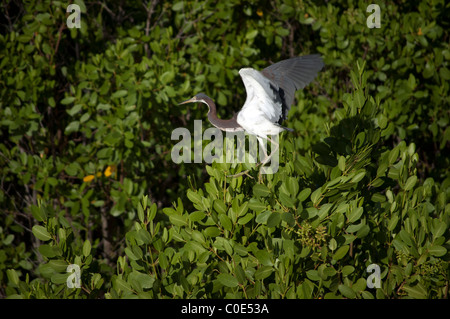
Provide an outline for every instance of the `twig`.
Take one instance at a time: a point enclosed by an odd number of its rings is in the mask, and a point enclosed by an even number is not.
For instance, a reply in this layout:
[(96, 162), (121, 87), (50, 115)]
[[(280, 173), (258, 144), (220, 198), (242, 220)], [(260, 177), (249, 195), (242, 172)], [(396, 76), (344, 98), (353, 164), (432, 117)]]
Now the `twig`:
[[(145, 35), (148, 36), (150, 31), (150, 24), (151, 18), (154, 12), (154, 9), (159, 0), (154, 0), (150, 2), (152, 3), (151, 4), (149, 9), (148, 6), (143, 5), (145, 6), (144, 7), (147, 12), (147, 17), (145, 31)], [(150, 54), (149, 50), (148, 43), (145, 43), (144, 46), (145, 53), (148, 58), (150, 58)]]

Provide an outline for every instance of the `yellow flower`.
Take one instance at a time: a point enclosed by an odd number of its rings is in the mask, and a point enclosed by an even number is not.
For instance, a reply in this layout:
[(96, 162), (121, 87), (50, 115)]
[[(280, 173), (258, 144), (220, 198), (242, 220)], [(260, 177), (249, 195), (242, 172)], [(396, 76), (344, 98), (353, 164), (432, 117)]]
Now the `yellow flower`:
[(110, 165), (112, 166), (108, 166), (105, 171), (104, 174), (107, 178), (108, 177), (112, 175), (112, 173), (116, 171), (116, 166), (114, 165)]
[(256, 12), (258, 16), (262, 17), (263, 15), (263, 11), (261, 9), (257, 9), (257, 11)]
[(96, 177), (93, 175), (88, 175), (84, 177), (83, 180), (85, 182), (90, 182)]
[(421, 28), (420, 27), (417, 34), (420, 36), (423, 35)]

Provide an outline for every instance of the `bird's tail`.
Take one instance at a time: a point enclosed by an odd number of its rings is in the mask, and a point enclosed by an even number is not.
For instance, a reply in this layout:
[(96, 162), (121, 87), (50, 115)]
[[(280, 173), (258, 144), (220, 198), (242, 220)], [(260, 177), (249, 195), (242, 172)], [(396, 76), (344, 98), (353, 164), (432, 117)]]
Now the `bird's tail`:
[(293, 129), (282, 126), (283, 125), (276, 124), (277, 126), (285, 130), (292, 132), (295, 131)]

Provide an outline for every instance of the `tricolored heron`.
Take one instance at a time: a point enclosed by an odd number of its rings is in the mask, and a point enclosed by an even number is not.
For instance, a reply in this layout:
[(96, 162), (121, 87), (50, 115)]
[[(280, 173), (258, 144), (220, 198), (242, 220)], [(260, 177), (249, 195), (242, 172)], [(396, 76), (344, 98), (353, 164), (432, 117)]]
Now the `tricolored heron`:
[[(202, 92), (179, 104), (195, 102), (205, 103), (209, 107), (208, 118), (211, 124), (224, 131), (244, 131), (256, 136), (264, 152), (266, 158), (257, 165), (266, 164), (274, 152), (278, 149), (279, 145), (267, 136), (270, 135), (279, 135), (283, 130), (293, 130), (280, 125), (286, 119), (288, 112), (294, 100), (295, 91), (302, 89), (315, 78), (324, 65), (320, 55), (314, 54), (287, 59), (274, 64), (260, 71), (250, 68), (240, 69), (239, 73), (243, 81), (247, 94), (246, 100), (241, 110), (230, 119), (224, 120), (217, 117), (216, 105), (212, 99)], [(275, 148), (268, 157), (264, 144), (264, 139), (269, 140)]]

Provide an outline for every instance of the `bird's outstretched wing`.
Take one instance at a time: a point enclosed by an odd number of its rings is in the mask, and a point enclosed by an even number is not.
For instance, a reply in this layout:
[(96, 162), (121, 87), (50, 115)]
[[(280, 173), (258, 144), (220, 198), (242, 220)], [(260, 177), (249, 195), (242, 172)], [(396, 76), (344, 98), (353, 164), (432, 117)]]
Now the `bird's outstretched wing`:
[(251, 68), (244, 68), (239, 71), (239, 73), (245, 86), (247, 98), (240, 112), (242, 118), (242, 113), (245, 112), (249, 117), (251, 116), (255, 118), (263, 117), (272, 122), (273, 123), (277, 123), (282, 114), (282, 106), (283, 101), (279, 99), (278, 92), (277, 94), (278, 87), (260, 72)]
[(287, 118), (288, 112), (294, 100), (295, 91), (302, 89), (311, 82), (317, 75), (324, 65), (322, 58), (318, 54), (310, 55), (297, 57), (281, 61), (270, 66), (262, 70), (261, 73), (265, 77), (273, 84), (272, 90), (278, 90), (278, 96), (273, 92), (274, 99), (282, 99), (282, 106), (281, 115), (277, 122), (280, 123)]
[(245, 102), (237, 117), (237, 123), (248, 132), (257, 135), (268, 135), (276, 134), (287, 128), (279, 126), (286, 118), (291, 105), (293, 103), (295, 91), (303, 88), (312, 81), (323, 66), (322, 58), (318, 55), (309, 55), (285, 60), (272, 65), (260, 71), (250, 68), (243, 68), (239, 72), (245, 86), (247, 97)]

